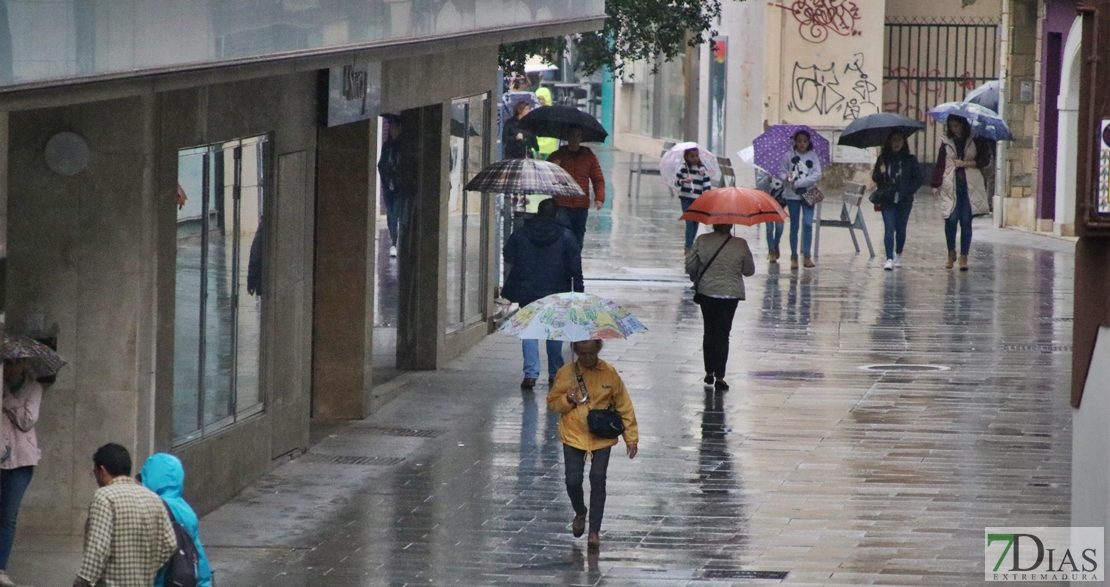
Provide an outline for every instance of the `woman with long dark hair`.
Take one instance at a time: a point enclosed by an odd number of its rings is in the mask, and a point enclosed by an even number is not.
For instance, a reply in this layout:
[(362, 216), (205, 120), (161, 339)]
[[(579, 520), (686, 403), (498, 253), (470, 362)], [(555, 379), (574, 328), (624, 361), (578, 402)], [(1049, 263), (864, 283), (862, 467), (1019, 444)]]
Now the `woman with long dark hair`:
[(807, 190), (815, 187), (822, 177), (821, 161), (812, 146), (812, 138), (806, 130), (799, 130), (793, 137), (793, 148), (786, 155), (782, 163), (781, 178), (786, 184), (784, 192), (790, 219), (789, 243), (791, 252), (791, 270), (798, 270), (798, 238), (801, 231), (801, 245), (804, 267), (811, 268), (815, 266), (810, 254), (812, 241), (815, 206), (808, 203), (803, 196)]
[(968, 258), (972, 237), (972, 216), (989, 212), (986, 184), (981, 170), (991, 164), (990, 146), (985, 140), (972, 137), (969, 123), (965, 118), (955, 115), (949, 115), (946, 122), (946, 133), (942, 141), (932, 175), (931, 186), (933, 195), (940, 198), (942, 215), (945, 220), (945, 230), (948, 252), (945, 268), (951, 269), (957, 260), (956, 235), (960, 230), (960, 238), (958, 259), (960, 271), (968, 271)]
[(885, 229), (884, 238), (886, 257), (884, 269), (889, 271), (902, 266), (902, 254), (906, 238), (906, 231), (916, 191), (921, 187), (923, 180), (918, 160), (908, 149), (904, 133), (895, 130), (887, 139), (873, 170), (872, 179), (878, 187), (872, 200), (882, 214)]

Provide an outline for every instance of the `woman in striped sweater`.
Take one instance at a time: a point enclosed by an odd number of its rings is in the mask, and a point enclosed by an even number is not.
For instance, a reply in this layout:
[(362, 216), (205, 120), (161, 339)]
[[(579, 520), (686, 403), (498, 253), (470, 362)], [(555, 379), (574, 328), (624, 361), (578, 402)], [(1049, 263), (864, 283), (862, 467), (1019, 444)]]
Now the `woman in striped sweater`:
[[(684, 166), (680, 168), (676, 175), (675, 187), (679, 190), (678, 194), (683, 212), (685, 212), (698, 196), (711, 188), (711, 178), (707, 168), (701, 162), (698, 148), (692, 148), (684, 151)], [(689, 254), (698, 231), (698, 223), (694, 221), (686, 221), (685, 244), (685, 253)]]

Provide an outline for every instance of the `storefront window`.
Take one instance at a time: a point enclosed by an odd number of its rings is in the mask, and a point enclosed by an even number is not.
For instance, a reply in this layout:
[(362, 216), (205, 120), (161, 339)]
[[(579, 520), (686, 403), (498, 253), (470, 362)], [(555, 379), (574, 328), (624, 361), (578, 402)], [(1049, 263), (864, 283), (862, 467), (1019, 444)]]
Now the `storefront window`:
[(256, 137), (222, 144), (179, 150), (174, 370), (174, 406), (173, 433), (176, 445), (188, 442), (263, 410), (259, 381), (262, 281), (261, 277), (266, 137)]
[(642, 61), (633, 63), (628, 69), (631, 75), (625, 80), (624, 85), (628, 92), (627, 124), (631, 133), (660, 139), (682, 141), (685, 110), (685, 85), (684, 62), (681, 58), (672, 61), (660, 63), (658, 72), (652, 73), (650, 63)]
[(448, 208), (448, 270), (447, 297), (448, 331), (453, 331), (483, 319), (485, 272), (483, 268), (484, 199), (482, 193), (464, 191), (462, 187), (488, 163), (488, 100), (486, 94), (452, 100), (450, 143), (450, 175), (451, 185)]

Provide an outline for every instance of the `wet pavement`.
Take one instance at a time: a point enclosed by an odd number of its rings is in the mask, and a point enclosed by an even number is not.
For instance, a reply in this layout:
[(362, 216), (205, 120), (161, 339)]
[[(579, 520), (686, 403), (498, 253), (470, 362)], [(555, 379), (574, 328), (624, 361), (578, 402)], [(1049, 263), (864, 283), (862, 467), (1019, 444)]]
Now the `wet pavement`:
[(679, 204), (647, 176), (639, 197), (626, 197), (627, 154), (604, 152), (613, 199), (602, 213), (591, 213), (584, 253), (588, 291), (613, 298), (632, 310), (650, 330), (629, 340), (609, 342), (601, 355), (621, 372), (632, 394), (641, 428), (640, 455), (631, 462), (615, 449), (609, 470), (609, 494), (599, 554), (571, 535), (555, 416), (546, 411), (544, 386), (522, 394), (519, 341), (495, 333), (442, 371), (403, 374), (390, 383), (406, 390), (369, 420), (314, 430), (320, 440), (308, 454), (281, 466), (202, 521), (201, 529), (220, 586), (584, 585), (705, 586), (750, 585), (971, 585), (983, 582), (983, 531), (986, 526), (1065, 526), (1070, 524), (1070, 363), (1073, 242), (991, 228), (989, 219), (977, 219), (970, 273), (943, 270), (943, 228), (929, 199), (921, 197), (911, 220), (904, 269), (883, 272), (881, 219), (868, 210), (867, 221), (879, 257), (855, 254), (845, 230), (824, 229), (817, 269), (797, 271), (768, 265), (759, 229), (740, 227), (759, 260), (734, 322), (728, 393), (705, 392), (701, 379), (701, 318), (683, 276)]

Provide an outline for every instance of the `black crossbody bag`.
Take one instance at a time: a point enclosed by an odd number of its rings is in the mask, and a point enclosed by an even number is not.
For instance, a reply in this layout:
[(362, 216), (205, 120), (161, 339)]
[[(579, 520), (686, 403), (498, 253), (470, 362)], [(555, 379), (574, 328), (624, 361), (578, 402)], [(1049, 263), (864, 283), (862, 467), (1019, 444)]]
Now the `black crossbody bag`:
[[(607, 439), (614, 439), (619, 437), (624, 433), (625, 429), (621, 415), (615, 410), (613, 405), (610, 401), (609, 407), (602, 409), (589, 409), (587, 416), (587, 426), (591, 435)], [(577, 363), (574, 363), (574, 371), (577, 382), (587, 398), (589, 397), (588, 391), (579, 370)]]

